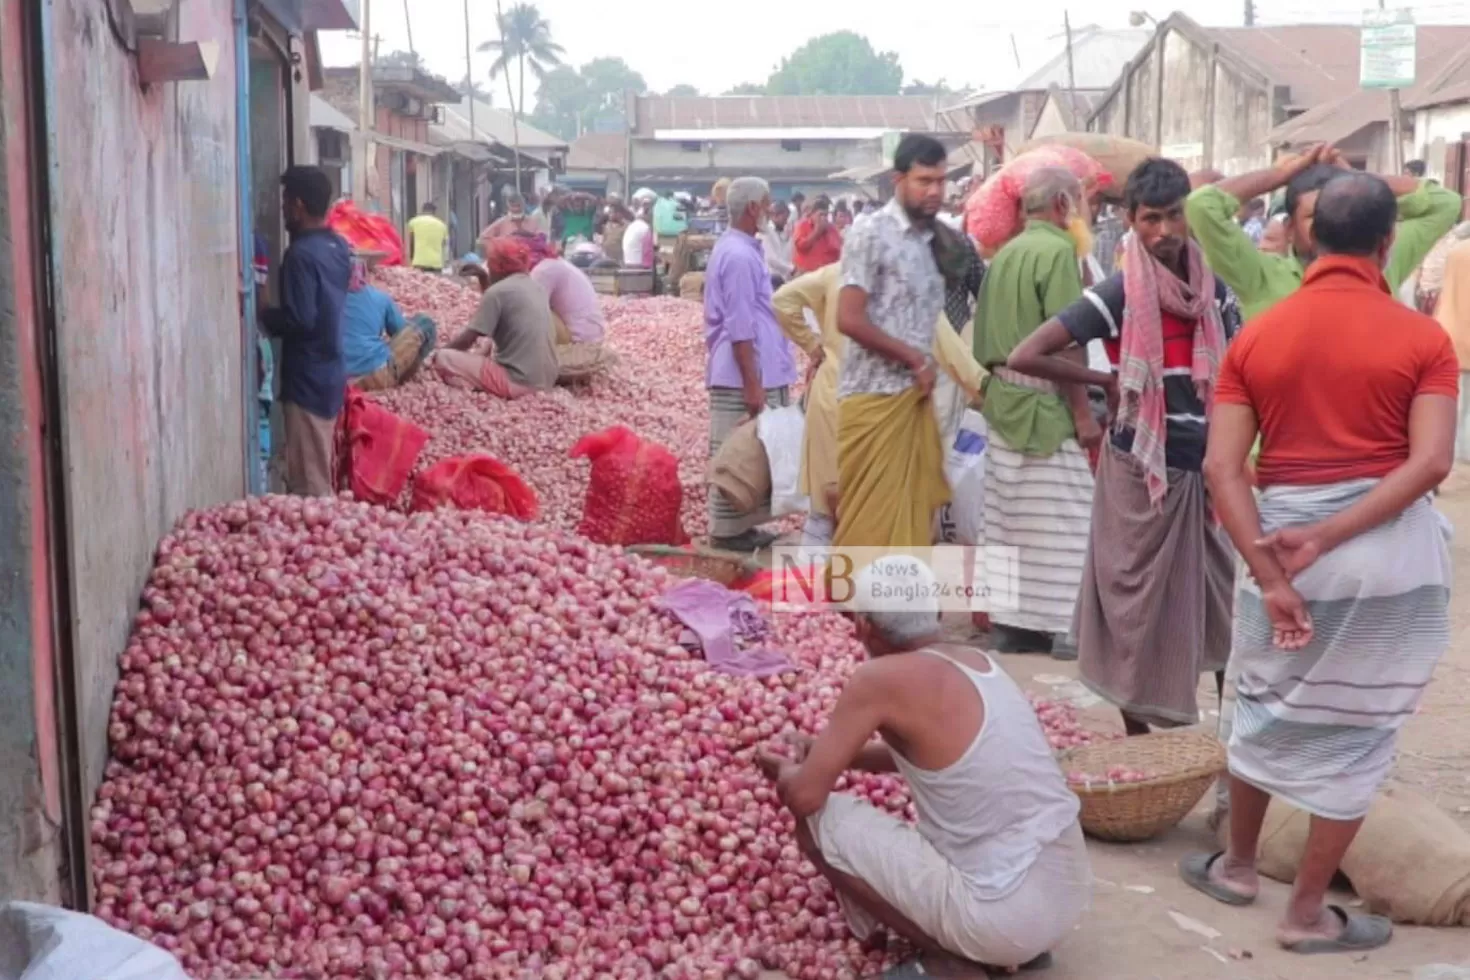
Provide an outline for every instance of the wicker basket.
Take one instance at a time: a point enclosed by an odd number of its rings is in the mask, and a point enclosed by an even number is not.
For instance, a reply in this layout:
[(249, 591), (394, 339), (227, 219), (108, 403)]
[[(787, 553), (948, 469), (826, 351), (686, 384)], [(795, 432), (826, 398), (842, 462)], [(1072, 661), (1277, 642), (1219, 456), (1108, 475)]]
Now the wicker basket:
[(759, 565), (744, 555), (700, 547), (683, 548), (659, 545), (628, 546), (628, 551), (665, 568), (678, 577), (687, 578), (703, 578), (728, 586), (749, 577), (759, 571)]
[(1084, 832), (1098, 839), (1119, 842), (1134, 842), (1149, 839), (1175, 826), (1194, 808), (1226, 766), (1225, 747), (1212, 735), (1196, 730), (1171, 730), (1071, 749), (1061, 754), (1059, 761), (1064, 772), (1105, 773), (1110, 766), (1121, 766), (1155, 775), (1152, 779), (1135, 783), (1113, 783), (1105, 781), (1084, 785), (1068, 782), (1081, 801), (1080, 821)]
[(614, 350), (601, 344), (585, 343), (577, 344), (557, 345), (556, 350), (558, 365), (558, 374), (557, 383), (563, 385), (585, 381), (608, 370), (618, 362), (618, 355)]

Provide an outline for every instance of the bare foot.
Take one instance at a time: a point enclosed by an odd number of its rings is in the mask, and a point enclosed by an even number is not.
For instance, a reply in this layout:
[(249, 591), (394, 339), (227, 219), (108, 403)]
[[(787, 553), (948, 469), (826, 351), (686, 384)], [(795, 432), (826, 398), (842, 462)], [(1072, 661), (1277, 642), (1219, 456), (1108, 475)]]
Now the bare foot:
[(1212, 863), (1208, 872), (1210, 880), (1224, 889), (1247, 898), (1253, 898), (1259, 893), (1259, 877), (1253, 862), (1235, 862), (1228, 852)]

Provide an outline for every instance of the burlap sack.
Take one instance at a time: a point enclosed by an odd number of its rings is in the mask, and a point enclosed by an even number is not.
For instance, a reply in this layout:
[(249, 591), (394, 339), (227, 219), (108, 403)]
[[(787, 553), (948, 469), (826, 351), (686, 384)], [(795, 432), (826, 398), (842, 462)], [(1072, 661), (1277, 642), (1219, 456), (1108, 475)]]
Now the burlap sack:
[(680, 298), (687, 300), (702, 302), (704, 297), (705, 273), (701, 272), (685, 272), (679, 281)]
[(568, 327), (560, 316), (553, 312), (551, 316), (555, 345), (560, 346), (573, 344), (574, 340)]
[(1017, 150), (1017, 155), (1042, 146), (1055, 145), (1067, 146), (1081, 151), (1094, 159), (1108, 172), (1113, 180), (1102, 196), (1112, 199), (1120, 199), (1129, 174), (1143, 161), (1159, 153), (1151, 146), (1136, 140), (1109, 134), (1086, 132), (1063, 132), (1040, 137), (1025, 143)]
[[(1432, 926), (1470, 925), (1470, 834), (1429, 800), (1403, 787), (1385, 790), (1373, 804), (1340, 868), (1369, 910), (1402, 923)], [(1307, 841), (1310, 815), (1273, 799), (1262, 828), (1257, 869), (1265, 876), (1288, 883), (1293, 882)]]
[(764, 447), (758, 436), (756, 421), (750, 420), (737, 427), (725, 441), (710, 463), (708, 474), (708, 483), (723, 493), (731, 506), (739, 515), (749, 514), (757, 509), (770, 497), (771, 487), (769, 464)]

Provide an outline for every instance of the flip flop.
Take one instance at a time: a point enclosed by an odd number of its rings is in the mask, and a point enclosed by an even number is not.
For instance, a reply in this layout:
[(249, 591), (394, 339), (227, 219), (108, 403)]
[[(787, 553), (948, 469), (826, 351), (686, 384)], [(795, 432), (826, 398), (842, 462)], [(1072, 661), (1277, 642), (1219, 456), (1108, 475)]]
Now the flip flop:
[(1376, 949), (1386, 945), (1392, 937), (1393, 929), (1391, 921), (1383, 916), (1363, 914), (1352, 914), (1337, 905), (1329, 905), (1328, 909), (1343, 922), (1343, 931), (1336, 938), (1310, 938), (1282, 945), (1287, 951), (1305, 955), (1345, 952), (1358, 952)]
[(930, 975), (925, 972), (920, 964), (920, 957), (914, 957), (886, 970), (880, 976), (882, 980), (924, 980)]
[(1238, 907), (1253, 904), (1255, 897), (1242, 895), (1219, 884), (1210, 877), (1209, 871), (1215, 862), (1223, 856), (1224, 851), (1212, 854), (1194, 853), (1186, 856), (1179, 862), (1179, 872), (1182, 879), (1193, 888), (1225, 904)]

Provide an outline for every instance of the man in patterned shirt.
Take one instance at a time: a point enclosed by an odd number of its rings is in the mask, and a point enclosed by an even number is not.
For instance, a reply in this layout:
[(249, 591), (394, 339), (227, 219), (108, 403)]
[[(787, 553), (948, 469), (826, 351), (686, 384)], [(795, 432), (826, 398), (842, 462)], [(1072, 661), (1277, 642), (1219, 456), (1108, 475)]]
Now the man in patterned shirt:
[(932, 248), (934, 220), (944, 200), (946, 150), (932, 137), (909, 133), (901, 141), (894, 156), (895, 197), (869, 220), (849, 232), (842, 259), (842, 287), (838, 304), (838, 329), (849, 341), (839, 376), (839, 478), (835, 547), (929, 547), (933, 542), (933, 515), (949, 498), (938, 425), (929, 401), (938, 371), (930, 354), (945, 299), (945, 284)]

